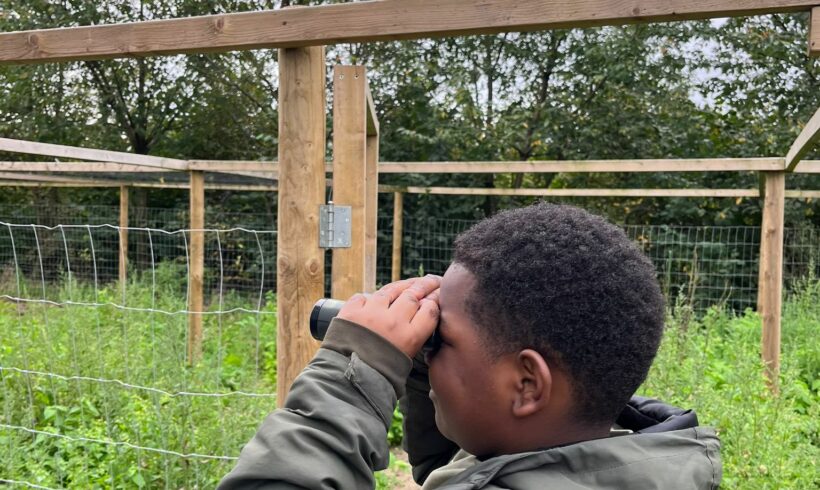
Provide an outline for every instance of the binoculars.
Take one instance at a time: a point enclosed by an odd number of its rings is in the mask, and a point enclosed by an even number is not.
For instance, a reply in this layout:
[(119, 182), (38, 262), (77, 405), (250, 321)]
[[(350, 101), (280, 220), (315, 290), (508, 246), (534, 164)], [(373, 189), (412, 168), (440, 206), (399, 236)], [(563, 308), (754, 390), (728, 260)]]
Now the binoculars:
[[(320, 341), (324, 338), (332, 319), (337, 316), (345, 302), (341, 300), (322, 298), (315, 303), (311, 312), (310, 319), (310, 332), (313, 338)], [(434, 332), (427, 340), (422, 348), (422, 352), (435, 352), (439, 347), (441, 343), (437, 327)]]

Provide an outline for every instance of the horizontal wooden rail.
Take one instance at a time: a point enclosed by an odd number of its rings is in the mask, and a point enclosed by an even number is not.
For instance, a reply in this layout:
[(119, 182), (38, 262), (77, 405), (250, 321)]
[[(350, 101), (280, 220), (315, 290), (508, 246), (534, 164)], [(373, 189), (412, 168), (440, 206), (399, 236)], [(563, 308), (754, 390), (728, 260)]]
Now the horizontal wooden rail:
[[(379, 193), (393, 193), (397, 192), (411, 194), (506, 196), (605, 197), (760, 197), (760, 192), (756, 189), (526, 189), (434, 187), (407, 187), (379, 185)], [(130, 182), (102, 180), (67, 179), (62, 177), (43, 176), (29, 176), (24, 180), (13, 180), (6, 174), (0, 174), (0, 187), (31, 187), (104, 188), (126, 186), (142, 188), (190, 189), (189, 183), (150, 182)], [(213, 183), (206, 183), (206, 190), (223, 190), (269, 192), (278, 190), (278, 186), (260, 184), (254, 185)], [(820, 190), (786, 190), (786, 198), (820, 199)], [(41, 180), (47, 177), (51, 180)]]
[(381, 162), (379, 166), (380, 173), (560, 173), (633, 172), (705, 172), (728, 171), (775, 171), (784, 169), (784, 160), (780, 158), (728, 158), (724, 159), (648, 159), (626, 160), (588, 160), (566, 161), (522, 161), (516, 162), (488, 161), (466, 162)]
[[(741, 171), (771, 171), (784, 170), (784, 158), (758, 158), (753, 159), (653, 160), (594, 160), (588, 161), (478, 162), (379, 162), (379, 174), (409, 174), (418, 173), (437, 174), (460, 173), (604, 173), (694, 172)], [(56, 162), (0, 161), (0, 172), (66, 172), (89, 173), (146, 173), (173, 172), (177, 170), (164, 168), (96, 161), (60, 161)], [(277, 161), (189, 160), (187, 169), (247, 176), (256, 178), (277, 179), (279, 166)], [(820, 173), (820, 160), (802, 160), (795, 173)], [(332, 173), (332, 164), (326, 166), (326, 173)]]
[[(155, 167), (172, 170), (187, 170), (188, 165), (185, 160), (181, 160), (143, 155), (131, 153), (92, 149), (3, 138), (0, 138), (0, 151), (48, 156), (54, 157), (119, 163)], [(2, 40), (0, 40), (0, 46), (2, 46)]]
[[(426, 187), (414, 187), (380, 186), (380, 193), (399, 192), (410, 194), (490, 196), (555, 197), (760, 197), (759, 189), (581, 189), (577, 189), (493, 188)], [(786, 190), (786, 197), (795, 198), (820, 198), (820, 191)]]
[[(461, 173), (624, 173), (677, 172), (777, 171), (785, 169), (784, 158), (727, 158), (722, 159), (650, 160), (600, 160), (578, 161), (531, 161), (423, 162), (379, 162), (379, 174), (408, 174), (417, 173), (438, 174)], [(147, 173), (176, 171), (171, 169), (105, 162), (62, 161), (58, 162), (32, 162), (0, 161), (0, 171), (19, 172), (56, 172)], [(279, 167), (278, 161), (205, 160), (189, 160), (186, 170), (194, 170), (241, 175), (259, 178), (277, 179)], [(795, 173), (820, 173), (820, 160), (804, 160), (795, 168)], [(332, 165), (328, 163), (325, 170), (332, 174)]]
[[(717, 158), (713, 159), (656, 159), (610, 160), (543, 161), (512, 161), (426, 162), (379, 162), (379, 174), (412, 173), (444, 174), (449, 173), (579, 173), (618, 172), (630, 173), (637, 172), (707, 172), (730, 171), (774, 171), (783, 170), (785, 166), (783, 158)], [(278, 172), (278, 161), (256, 162), (244, 161), (192, 160), (188, 162), (191, 169), (207, 171), (217, 171)], [(325, 172), (332, 173), (332, 165), (328, 164)]]
[(193, 17), (119, 24), (25, 31), (0, 34), (0, 63), (31, 63), (240, 50), (263, 48), (281, 48), (475, 34), (686, 20), (810, 10), (819, 0), (649, 0), (639, 1), (598, 0), (487, 0), (480, 2), (469, 0), (380, 0), (252, 12)]
[(11, 172), (51, 172), (106, 173), (156, 173), (173, 172), (174, 170), (163, 168), (106, 162), (67, 161), (51, 162), (31, 162), (9, 161), (0, 161), (0, 171)]

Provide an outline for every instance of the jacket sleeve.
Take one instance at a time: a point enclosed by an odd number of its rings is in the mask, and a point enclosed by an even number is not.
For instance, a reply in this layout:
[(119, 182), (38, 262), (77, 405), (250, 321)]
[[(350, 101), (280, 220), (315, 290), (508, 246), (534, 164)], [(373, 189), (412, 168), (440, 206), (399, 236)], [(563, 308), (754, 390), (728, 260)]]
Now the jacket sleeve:
[(432, 471), (449, 463), (459, 449), (457, 445), (444, 437), (439, 431), (435, 422), (435, 409), (429, 396), (430, 386), (428, 374), (428, 367), (420, 353), (413, 360), (413, 367), (406, 382), (405, 389), (406, 393), (400, 400), (400, 409), (404, 416), (404, 429), (403, 448), (408, 454), (414, 479), (417, 483), (422, 484)]
[[(294, 382), (283, 407), (270, 414), (250, 442), (243, 448), (236, 466), (220, 483), (219, 489), (374, 488), (373, 472), (387, 467), (390, 455), (386, 437), (396, 402), (397, 380), (403, 381), (410, 368), (410, 360), (399, 351), (389, 352), (392, 345), (374, 333), (357, 325), (334, 320), (321, 349)], [(368, 358), (374, 364), (389, 372), (383, 374), (367, 362)], [(399, 392), (403, 392), (403, 385), (398, 382)]]

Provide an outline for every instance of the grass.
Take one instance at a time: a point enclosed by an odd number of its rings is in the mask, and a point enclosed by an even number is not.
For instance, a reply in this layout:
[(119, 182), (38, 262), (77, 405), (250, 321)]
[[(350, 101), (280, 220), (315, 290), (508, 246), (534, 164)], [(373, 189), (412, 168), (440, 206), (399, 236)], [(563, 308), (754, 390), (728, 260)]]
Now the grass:
[(695, 409), (702, 425), (715, 426), (722, 441), (723, 488), (762, 489), (802, 489), (817, 488), (820, 460), (820, 345), (815, 337), (820, 332), (820, 281), (805, 281), (783, 305), (780, 394), (774, 396), (767, 385), (760, 356), (760, 318), (751, 310), (737, 317), (715, 308), (699, 320), (680, 321), (693, 318), (679, 307), (668, 323), (668, 329), (657, 359), (640, 393), (666, 401), (682, 407)]
[[(275, 300), (269, 295), (260, 313), (236, 313), (204, 316), (203, 360), (193, 369), (185, 362), (187, 315), (131, 311), (110, 307), (20, 305), (0, 299), (0, 424), (31, 429), (0, 428), (0, 479), (23, 481), (48, 487), (117, 488), (123, 487), (212, 488), (233, 465), (234, 461), (190, 457), (132, 447), (137, 446), (187, 454), (235, 457), (276, 402), (273, 397), (172, 395), (179, 392), (227, 393), (275, 393), (276, 351)], [(702, 424), (716, 426), (723, 444), (724, 488), (814, 488), (818, 479), (818, 435), (820, 431), (820, 344), (815, 339), (820, 323), (820, 280), (804, 282), (784, 304), (781, 391), (776, 397), (767, 388), (760, 359), (760, 321), (753, 311), (738, 317), (715, 309), (698, 319), (681, 305), (671, 314), (662, 348), (641, 393), (698, 411)], [(166, 311), (185, 310), (184, 291), (173, 267), (160, 266), (154, 280), (135, 281), (128, 285), (126, 303)], [(98, 289), (64, 281), (61, 287), (51, 286), (44, 296), (97, 303), (118, 302), (122, 294), (113, 287)], [(407, 464), (393, 456), (389, 471), (376, 474), (378, 488), (392, 488), (408, 473)], [(226, 295), (222, 309), (248, 305), (247, 299)], [(42, 297), (42, 290), (21, 285), (24, 297)], [(19, 369), (68, 376), (72, 379), (21, 373)], [(398, 443), (402, 432), (394, 426), (391, 442)], [(106, 445), (77, 438), (119, 442)], [(171, 395), (146, 389), (157, 388)]]

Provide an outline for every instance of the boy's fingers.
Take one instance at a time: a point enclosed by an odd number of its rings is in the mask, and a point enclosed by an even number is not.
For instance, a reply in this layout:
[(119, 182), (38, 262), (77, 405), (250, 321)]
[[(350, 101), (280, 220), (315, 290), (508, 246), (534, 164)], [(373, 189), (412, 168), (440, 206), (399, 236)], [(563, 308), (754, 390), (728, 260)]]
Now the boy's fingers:
[(402, 292), (413, 285), (417, 278), (412, 278), (398, 281), (388, 284), (379, 289), (376, 293), (373, 294), (373, 298), (380, 303), (386, 303), (384, 306), (386, 307), (393, 303), (399, 296)]
[(432, 292), (425, 297), (424, 299), (435, 301), (437, 304), (439, 301), (440, 288), (437, 288)]
[(421, 344), (428, 339), (433, 333), (438, 324), (440, 312), (437, 302), (426, 298), (421, 300), (421, 304), (419, 309), (411, 321), (411, 327), (414, 332), (417, 332), (421, 339)]
[(406, 318), (409, 322), (420, 308), (419, 301), (440, 287), (439, 286), (441, 278), (438, 276), (429, 275), (415, 281), (411, 286), (403, 291), (390, 307), (390, 311), (394, 312), (402, 318)]
[(342, 307), (339, 312), (339, 316), (344, 317), (354, 311), (361, 309), (364, 305), (367, 299), (365, 295), (361, 293), (357, 293), (348, 299)]

